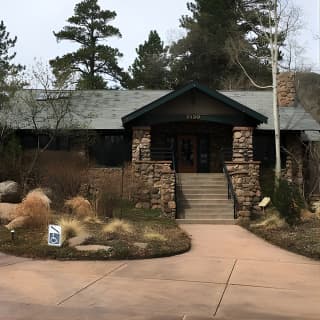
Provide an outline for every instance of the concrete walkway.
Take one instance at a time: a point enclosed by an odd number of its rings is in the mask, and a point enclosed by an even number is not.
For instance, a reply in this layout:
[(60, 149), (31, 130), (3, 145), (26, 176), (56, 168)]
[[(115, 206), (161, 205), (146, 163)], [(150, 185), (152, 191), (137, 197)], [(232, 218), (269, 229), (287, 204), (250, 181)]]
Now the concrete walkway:
[(87, 319), (108, 319), (112, 320), (125, 319), (161, 319), (165, 320), (178, 319), (243, 319), (247, 320), (296, 319), (320, 319), (320, 263), (282, 250), (267, 243), (238, 226), (196, 225), (183, 226), (193, 237), (193, 249), (184, 255), (168, 258), (138, 261), (92, 262), (73, 262), (37, 261), (0, 255), (0, 320), (23, 319), (41, 320), (62, 319), (82, 320)]

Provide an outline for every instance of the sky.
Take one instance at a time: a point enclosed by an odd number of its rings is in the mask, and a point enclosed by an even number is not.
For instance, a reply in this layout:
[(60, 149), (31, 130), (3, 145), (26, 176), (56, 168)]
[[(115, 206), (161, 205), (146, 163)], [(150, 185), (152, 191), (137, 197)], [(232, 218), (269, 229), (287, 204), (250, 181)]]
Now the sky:
[[(66, 21), (73, 13), (74, 6), (81, 0), (0, 0), (0, 20), (3, 20), (11, 36), (17, 36), (18, 40), (15, 49), (17, 53), (16, 61), (28, 67), (34, 64), (35, 58), (44, 62), (71, 51), (78, 47), (68, 41), (57, 43), (52, 31), (59, 31), (66, 25)], [(163, 0), (159, 1), (153, 0), (99, 0), (101, 8), (116, 11), (118, 17), (111, 23), (120, 29), (122, 39), (111, 39), (109, 43), (120, 50), (125, 55), (119, 62), (120, 66), (127, 68), (133, 61), (136, 55), (135, 48), (146, 40), (150, 31), (155, 29), (166, 43), (176, 40), (183, 35), (183, 30), (179, 28), (179, 18), (188, 12), (186, 4), (188, 0)], [(313, 66), (315, 70), (320, 71), (319, 58), (319, 41), (315, 38), (319, 34), (318, 19), (319, 13), (318, 0), (293, 0), (303, 11), (303, 25), (298, 40), (306, 49), (304, 55), (304, 64)]]

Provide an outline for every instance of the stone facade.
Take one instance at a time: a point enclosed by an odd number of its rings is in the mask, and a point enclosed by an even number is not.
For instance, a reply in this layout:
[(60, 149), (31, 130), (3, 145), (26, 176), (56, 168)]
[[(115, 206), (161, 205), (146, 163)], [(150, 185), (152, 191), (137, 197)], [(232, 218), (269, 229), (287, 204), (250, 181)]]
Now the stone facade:
[(252, 161), (253, 159), (253, 141), (252, 137), (253, 133), (253, 128), (251, 127), (234, 127), (233, 130), (233, 158), (232, 156), (233, 161), (237, 162), (246, 161)]
[(232, 179), (234, 190), (236, 194), (238, 202), (238, 215), (241, 217), (249, 217), (251, 212), (260, 212), (260, 208), (258, 206), (259, 201), (260, 203), (261, 196), (260, 179), (259, 181), (260, 173), (260, 161), (251, 161), (247, 162), (243, 161), (233, 161), (231, 162), (226, 162), (227, 169)]
[(302, 191), (304, 182), (304, 176), (303, 172), (304, 164), (304, 155), (302, 142), (300, 141), (299, 136), (292, 134), (288, 134), (285, 136), (286, 142), (286, 164), (285, 168), (282, 173), (282, 177), (298, 186)]
[(142, 208), (161, 209), (163, 215), (174, 219), (176, 215), (175, 186), (175, 173), (172, 169), (172, 161), (151, 161), (151, 127), (134, 127), (133, 130), (132, 155), (132, 163), (134, 175), (134, 179), (139, 182), (141, 186), (137, 188), (134, 194), (134, 201), (137, 208)]
[(278, 105), (281, 107), (289, 107), (293, 105), (295, 101), (296, 97), (295, 77), (294, 73), (288, 72), (283, 72), (285, 73), (280, 73), (277, 78), (278, 84)]
[(162, 209), (163, 215), (174, 219), (176, 215), (175, 188), (175, 174), (171, 167), (171, 161), (133, 161), (134, 177), (142, 183), (142, 187), (134, 194), (134, 199), (137, 208), (141, 208)]
[(261, 196), (261, 191), (259, 178), (260, 174), (260, 162), (256, 161), (253, 161), (253, 127), (234, 127), (233, 132), (233, 154), (232, 161), (226, 163), (227, 169), (232, 179), (233, 186), (238, 202), (238, 215), (241, 217), (249, 217), (252, 211), (256, 211), (257, 212), (261, 210), (258, 206)]
[(151, 159), (150, 148), (151, 150), (151, 128), (149, 127), (133, 127), (132, 148), (132, 161), (138, 161), (143, 160), (150, 161)]

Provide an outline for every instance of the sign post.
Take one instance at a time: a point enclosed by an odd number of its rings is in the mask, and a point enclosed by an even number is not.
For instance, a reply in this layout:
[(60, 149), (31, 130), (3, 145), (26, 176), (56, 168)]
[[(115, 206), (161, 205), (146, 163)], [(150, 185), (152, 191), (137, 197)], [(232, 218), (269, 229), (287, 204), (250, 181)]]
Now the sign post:
[(61, 226), (55, 225), (49, 225), (48, 228), (48, 244), (49, 246), (53, 246), (60, 247), (61, 245), (61, 230), (62, 232)]

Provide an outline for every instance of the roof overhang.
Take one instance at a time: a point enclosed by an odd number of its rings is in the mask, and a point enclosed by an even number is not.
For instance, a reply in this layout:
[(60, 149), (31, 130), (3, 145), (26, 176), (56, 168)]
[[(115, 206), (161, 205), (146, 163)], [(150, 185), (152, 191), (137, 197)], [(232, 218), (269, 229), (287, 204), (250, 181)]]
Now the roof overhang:
[(171, 92), (148, 104), (121, 118), (124, 126), (144, 115), (149, 112), (175, 99), (192, 90), (196, 90), (216, 100), (237, 111), (250, 118), (258, 125), (263, 123), (267, 123), (268, 118), (261, 114), (251, 109), (215, 90), (210, 89), (197, 83), (191, 83), (181, 88)]

